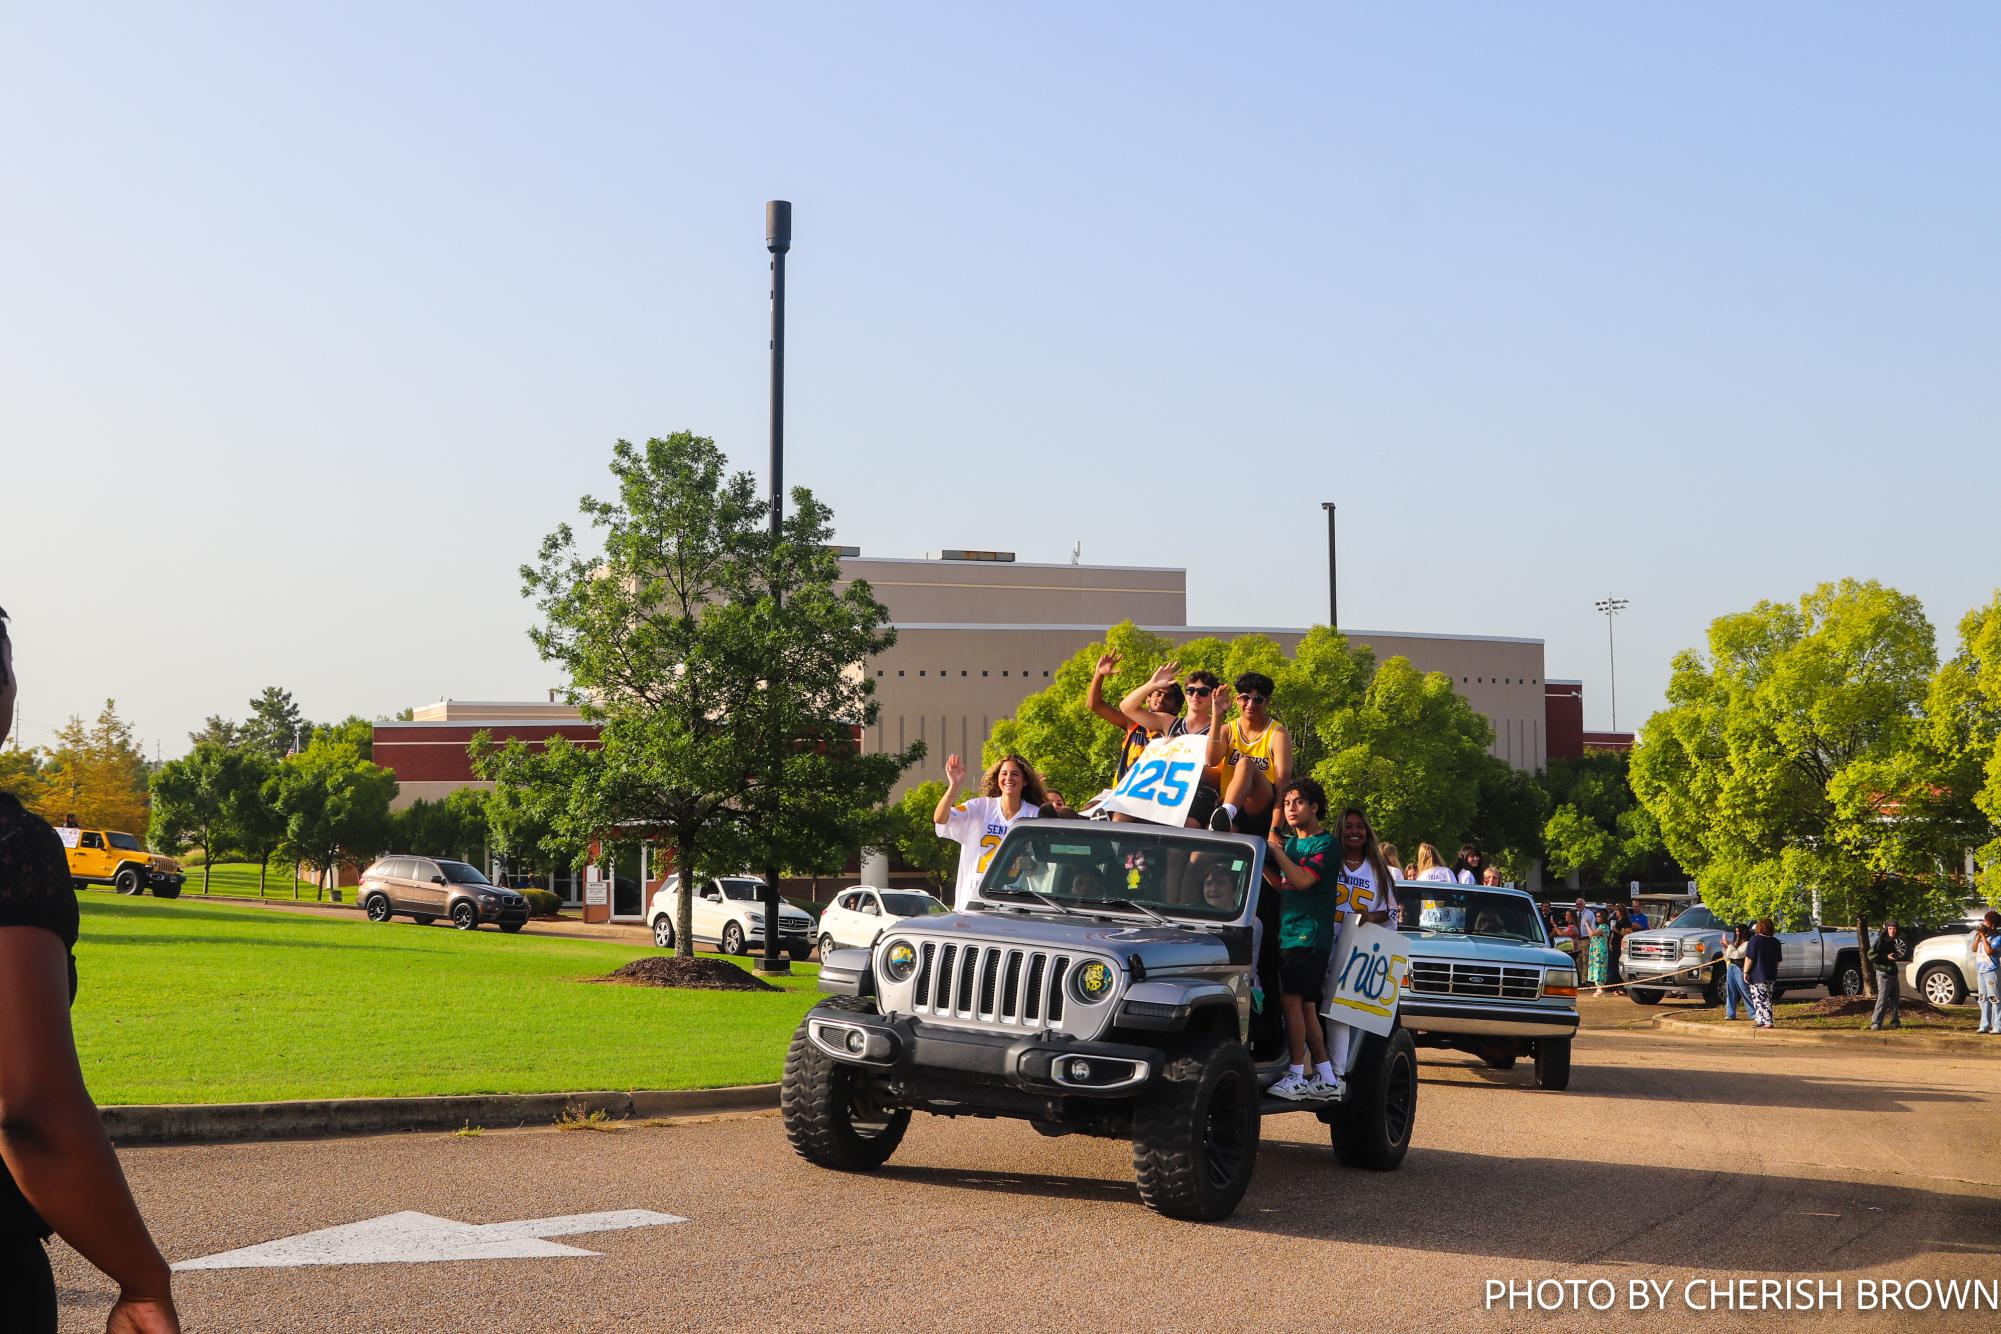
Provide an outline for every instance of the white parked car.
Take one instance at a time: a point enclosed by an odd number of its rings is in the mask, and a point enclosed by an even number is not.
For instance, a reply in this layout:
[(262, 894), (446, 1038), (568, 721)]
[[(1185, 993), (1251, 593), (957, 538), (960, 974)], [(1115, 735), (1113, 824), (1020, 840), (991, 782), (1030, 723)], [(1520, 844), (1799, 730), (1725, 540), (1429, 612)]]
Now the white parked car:
[[(765, 937), (764, 880), (748, 875), (717, 877), (701, 887), (692, 908), (693, 938), (697, 945), (716, 945), (726, 953), (740, 955), (762, 951)], [(674, 948), (680, 881), (678, 874), (670, 877), (654, 894), (647, 915), (656, 945), (664, 949)], [(779, 948), (796, 961), (805, 960), (812, 950), (812, 918), (807, 912), (780, 900)]]
[(1957, 922), (1919, 942), (1902, 968), (1903, 982), (1936, 1007), (1965, 1003), (1974, 985), (1973, 937), (1970, 922)]
[(821, 913), (819, 943), (822, 960), (834, 948), (870, 948), (885, 929), (909, 918), (943, 914), (949, 909), (939, 900), (926, 892), (875, 888), (864, 886), (840, 892)]

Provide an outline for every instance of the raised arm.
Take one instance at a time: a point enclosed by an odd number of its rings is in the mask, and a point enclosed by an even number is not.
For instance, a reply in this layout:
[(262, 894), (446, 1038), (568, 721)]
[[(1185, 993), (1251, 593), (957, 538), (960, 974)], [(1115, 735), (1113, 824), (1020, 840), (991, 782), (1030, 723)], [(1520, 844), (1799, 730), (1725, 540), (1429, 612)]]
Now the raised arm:
[(966, 768), (960, 756), (954, 753), (948, 755), (945, 766), (947, 778), (945, 789), (934, 811), (934, 826), (948, 823), (956, 797), (965, 776)]
[(1143, 727), (1156, 734), (1165, 734), (1178, 715), (1149, 710), (1144, 707), (1147, 697), (1153, 692), (1174, 683), (1178, 670), (1178, 662), (1170, 661), (1157, 668), (1152, 675), (1124, 697), (1117, 708), (1123, 719)]
[(1124, 730), (1130, 726), (1124, 715), (1105, 700), (1103, 692), (1103, 681), (1116, 671), (1120, 660), (1118, 654), (1106, 653), (1097, 660), (1087, 692), (1086, 703), (1091, 712), (1103, 720)]
[(1227, 685), (1219, 685), (1212, 694), (1212, 722), (1208, 735), (1209, 741), (1206, 759), (1207, 767), (1213, 768), (1221, 763), (1228, 752), (1228, 745), (1231, 729), (1228, 719), (1228, 713), (1234, 698), (1233, 689)]

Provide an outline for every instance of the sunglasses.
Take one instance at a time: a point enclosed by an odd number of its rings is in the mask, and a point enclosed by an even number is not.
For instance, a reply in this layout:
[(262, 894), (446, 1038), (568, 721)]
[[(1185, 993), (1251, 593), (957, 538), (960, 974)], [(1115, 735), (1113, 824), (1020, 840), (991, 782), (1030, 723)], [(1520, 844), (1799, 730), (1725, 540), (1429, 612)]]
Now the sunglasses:
[(1185, 693), (1189, 696), (1195, 698), (1206, 698), (1213, 692), (1211, 687), (1198, 685), (1185, 687)]
[(1245, 705), (1266, 703), (1266, 697), (1253, 691), (1244, 693), (1239, 693), (1236, 697), (1239, 703)]

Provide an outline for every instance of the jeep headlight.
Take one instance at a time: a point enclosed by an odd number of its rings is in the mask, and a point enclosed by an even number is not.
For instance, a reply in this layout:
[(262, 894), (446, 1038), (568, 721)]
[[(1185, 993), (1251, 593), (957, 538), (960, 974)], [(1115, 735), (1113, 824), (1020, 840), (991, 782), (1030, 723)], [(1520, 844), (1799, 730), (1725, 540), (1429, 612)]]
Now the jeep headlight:
[(883, 953), (883, 973), (887, 980), (897, 983), (905, 982), (915, 971), (917, 964), (917, 951), (909, 942), (899, 940), (888, 946)]
[(1071, 988), (1076, 999), (1085, 1004), (1095, 1004), (1103, 1001), (1109, 997), (1115, 986), (1115, 975), (1111, 966), (1101, 960), (1090, 960), (1078, 967), (1071, 975)]

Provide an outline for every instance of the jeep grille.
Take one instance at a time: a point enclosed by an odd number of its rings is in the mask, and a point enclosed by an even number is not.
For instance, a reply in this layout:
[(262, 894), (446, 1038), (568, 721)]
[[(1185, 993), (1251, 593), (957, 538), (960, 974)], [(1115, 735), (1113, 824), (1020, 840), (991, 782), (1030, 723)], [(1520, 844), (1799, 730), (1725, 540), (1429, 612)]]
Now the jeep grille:
[(1044, 950), (993, 945), (926, 942), (922, 944), (912, 997), (912, 1009), (917, 1014), (978, 1024), (994, 1024), (1033, 1030), (1053, 1027), (1062, 1019), (1064, 1008), (1063, 982), (1072, 962), (1069, 955)]
[(1411, 966), (1411, 988), (1414, 992), (1518, 1000), (1536, 1000), (1541, 996), (1543, 969), (1536, 967), (1417, 960)]

